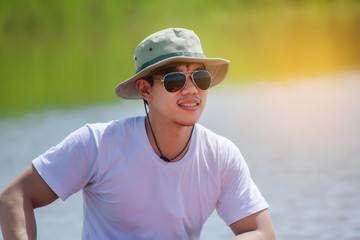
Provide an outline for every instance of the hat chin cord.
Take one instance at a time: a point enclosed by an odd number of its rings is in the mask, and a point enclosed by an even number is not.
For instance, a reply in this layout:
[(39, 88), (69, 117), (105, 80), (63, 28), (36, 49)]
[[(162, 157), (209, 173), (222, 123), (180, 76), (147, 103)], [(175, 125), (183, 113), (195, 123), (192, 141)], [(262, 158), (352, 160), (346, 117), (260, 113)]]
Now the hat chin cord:
[(189, 144), (194, 128), (194, 126), (192, 126), (192, 130), (191, 131), (190, 136), (185, 146), (179, 154), (174, 157), (170, 159), (164, 156), (161, 151), (158, 145), (152, 128), (148, 114), (147, 108), (146, 106), (146, 102), (144, 99), (144, 105), (146, 114), (146, 118), (149, 124), (150, 129), (156, 146), (160, 154), (160, 158), (165, 161), (168, 162), (170, 162), (175, 159), (179, 157), (186, 149)]

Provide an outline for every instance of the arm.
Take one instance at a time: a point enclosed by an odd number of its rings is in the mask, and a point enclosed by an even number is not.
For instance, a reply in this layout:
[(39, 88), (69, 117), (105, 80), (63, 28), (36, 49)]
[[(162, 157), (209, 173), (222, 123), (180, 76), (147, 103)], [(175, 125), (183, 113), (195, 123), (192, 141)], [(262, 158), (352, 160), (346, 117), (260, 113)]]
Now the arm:
[(272, 223), (269, 211), (266, 209), (261, 211), (260, 211), (242, 219), (231, 224), (230, 227), (233, 232), (236, 236), (230, 240), (245, 240), (249, 239), (254, 240), (275, 240), (276, 238), (275, 232)]
[(12, 182), (7, 187), (0, 196), (0, 223), (4, 239), (36, 239), (36, 223), (33, 209), (47, 205), (55, 201), (58, 197), (51, 189), (41, 177), (33, 166), (30, 166)]

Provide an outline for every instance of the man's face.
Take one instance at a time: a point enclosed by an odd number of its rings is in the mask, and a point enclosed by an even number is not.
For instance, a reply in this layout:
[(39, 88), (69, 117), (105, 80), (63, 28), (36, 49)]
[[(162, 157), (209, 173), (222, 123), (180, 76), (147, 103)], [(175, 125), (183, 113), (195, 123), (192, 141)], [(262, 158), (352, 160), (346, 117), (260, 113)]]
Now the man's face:
[(165, 74), (154, 74), (153, 76), (154, 82), (151, 91), (152, 99), (149, 103), (151, 118), (158, 122), (166, 123), (167, 122), (180, 126), (189, 126), (193, 125), (198, 121), (205, 106), (207, 97), (207, 90), (201, 90), (195, 86), (191, 79), (191, 74), (197, 70), (204, 70), (204, 65), (197, 63), (190, 63), (188, 64), (181, 64), (169, 69), (172, 72), (184, 72), (187, 76), (187, 80), (184, 87), (180, 91), (173, 93), (168, 92), (164, 87), (162, 80)]

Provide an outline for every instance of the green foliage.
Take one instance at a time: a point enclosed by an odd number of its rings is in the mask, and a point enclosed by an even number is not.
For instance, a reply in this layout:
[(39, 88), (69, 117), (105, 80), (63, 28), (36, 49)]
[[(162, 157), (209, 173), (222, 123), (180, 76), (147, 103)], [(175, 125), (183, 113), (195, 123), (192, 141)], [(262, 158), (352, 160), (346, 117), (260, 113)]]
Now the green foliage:
[(231, 83), (246, 82), (258, 79), (277, 80), (323, 74), (360, 67), (360, 2), (353, 0), (292, 1), (288, 0), (269, 1), (265, 0), (186, 0), (182, 1), (168, 0), (62, 0), (13, 0), (0, 2), (0, 116), (28, 111), (112, 101), (116, 100), (113, 90), (116, 84), (134, 75), (133, 53), (136, 46), (143, 38), (156, 31), (170, 27), (182, 27), (193, 29), (201, 38), (204, 50), (208, 57), (222, 57), (232, 61), (229, 79), (237, 79)]

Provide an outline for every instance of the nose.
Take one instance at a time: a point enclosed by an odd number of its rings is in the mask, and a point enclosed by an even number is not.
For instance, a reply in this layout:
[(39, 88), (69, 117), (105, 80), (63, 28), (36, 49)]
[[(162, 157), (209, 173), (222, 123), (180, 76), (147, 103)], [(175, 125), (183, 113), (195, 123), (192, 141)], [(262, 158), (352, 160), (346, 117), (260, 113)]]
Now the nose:
[(181, 91), (182, 94), (185, 95), (197, 94), (198, 93), (198, 89), (194, 83), (191, 78), (193, 77), (189, 74), (188, 76), (187, 74), (187, 80), (185, 84), (185, 85)]

